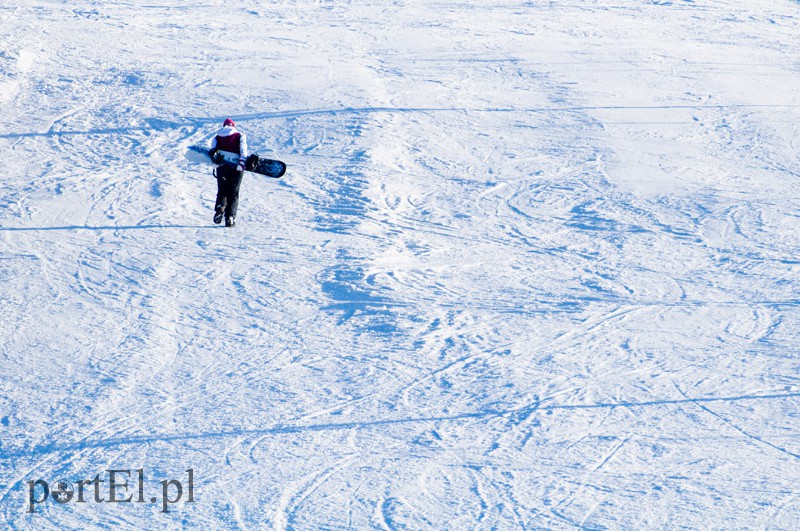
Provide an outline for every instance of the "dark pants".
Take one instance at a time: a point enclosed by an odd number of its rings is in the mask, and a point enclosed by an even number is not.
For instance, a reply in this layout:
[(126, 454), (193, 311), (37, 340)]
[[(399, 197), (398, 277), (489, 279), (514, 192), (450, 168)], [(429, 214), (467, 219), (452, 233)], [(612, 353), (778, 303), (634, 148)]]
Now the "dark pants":
[(239, 192), (241, 183), (244, 173), (243, 171), (236, 171), (236, 169), (227, 165), (221, 165), (216, 170), (216, 174), (218, 189), (216, 200), (215, 209), (222, 207), (226, 218), (235, 218), (237, 211), (239, 199)]

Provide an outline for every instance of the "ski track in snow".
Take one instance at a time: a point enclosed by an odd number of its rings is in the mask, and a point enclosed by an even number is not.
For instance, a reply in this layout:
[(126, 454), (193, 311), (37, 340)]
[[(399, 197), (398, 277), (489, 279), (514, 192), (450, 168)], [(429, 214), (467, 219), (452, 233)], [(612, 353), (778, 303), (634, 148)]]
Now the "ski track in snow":
[[(462, 0), (381, 3), (314, 1), (201, 3), (55, 2), (47, 0), (0, 7), (0, 99), (4, 112), (0, 157), (6, 172), (0, 199), (0, 302), (7, 318), (0, 322), (0, 525), (13, 529), (197, 527), (242, 529), (445, 528), (795, 528), (800, 520), (800, 378), (797, 331), (800, 321), (800, 196), (797, 2), (715, 1), (474, 2)], [(184, 161), (183, 147), (205, 141), (227, 115), (247, 131), (252, 149), (288, 162), (289, 173), (278, 182), (246, 174), (237, 229), (229, 231), (210, 224), (215, 185), (208, 169)], [(158, 504), (44, 503), (28, 514), (28, 481), (87, 480), (109, 469), (145, 469), (149, 490), (194, 468), (197, 499), (161, 514)]]

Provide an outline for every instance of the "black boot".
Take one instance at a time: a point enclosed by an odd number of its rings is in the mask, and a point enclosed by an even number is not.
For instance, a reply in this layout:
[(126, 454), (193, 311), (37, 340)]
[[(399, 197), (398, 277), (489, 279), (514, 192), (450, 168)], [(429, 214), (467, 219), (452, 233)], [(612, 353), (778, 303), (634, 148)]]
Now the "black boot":
[(225, 226), (228, 227), (233, 227), (236, 225), (235, 222), (235, 218), (233, 217), (226, 217), (225, 222)]
[(214, 216), (213, 221), (216, 224), (220, 224), (223, 218), (224, 212), (225, 207), (222, 205), (216, 207)]

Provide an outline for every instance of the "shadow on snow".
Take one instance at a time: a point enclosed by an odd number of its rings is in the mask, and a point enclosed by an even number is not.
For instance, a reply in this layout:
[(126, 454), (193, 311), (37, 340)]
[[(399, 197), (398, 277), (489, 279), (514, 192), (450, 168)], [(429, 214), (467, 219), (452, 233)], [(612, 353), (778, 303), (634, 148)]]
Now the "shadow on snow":
[[(191, 434), (163, 434), (145, 435), (103, 440), (77, 442), (62, 445), (56, 444), (41, 445), (30, 449), (4, 449), (0, 451), (0, 460), (42, 456), (62, 452), (79, 451), (87, 449), (177, 441), (200, 440), (232, 437), (276, 435), (356, 429), (376, 429), (396, 425), (410, 425), (437, 422), (454, 422), (464, 420), (487, 420), (500, 417), (507, 417), (511, 422), (518, 423), (525, 420), (532, 414), (539, 412), (550, 414), (556, 411), (570, 411), (619, 408), (628, 409), (646, 408), (676, 405), (695, 405), (707, 410), (703, 404), (763, 400), (778, 400), (800, 398), (800, 392), (788, 392), (760, 395), (741, 395), (737, 396), (671, 399), (634, 402), (627, 401), (617, 402), (605, 402), (590, 404), (562, 404), (544, 405), (539, 402), (516, 409), (498, 410), (487, 410), (450, 415), (388, 419), (334, 423), (324, 423), (301, 425), (278, 425), (270, 428), (256, 429), (229, 430)], [(772, 446), (783, 452), (800, 460), (800, 455), (779, 447)]]

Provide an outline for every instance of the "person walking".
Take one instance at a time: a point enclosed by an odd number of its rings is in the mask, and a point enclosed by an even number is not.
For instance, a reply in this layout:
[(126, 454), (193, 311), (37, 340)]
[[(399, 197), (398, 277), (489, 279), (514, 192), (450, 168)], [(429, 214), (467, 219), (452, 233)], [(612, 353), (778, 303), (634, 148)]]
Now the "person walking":
[(233, 120), (227, 117), (222, 126), (210, 140), (210, 154), (213, 160), (218, 151), (232, 152), (239, 155), (238, 163), (234, 164), (223, 162), (217, 165), (214, 171), (217, 182), (217, 193), (213, 220), (214, 224), (220, 224), (224, 216), (226, 228), (235, 226), (235, 220), (237, 213), (240, 187), (244, 173), (247, 154), (247, 144), (246, 135), (238, 130)]

